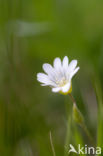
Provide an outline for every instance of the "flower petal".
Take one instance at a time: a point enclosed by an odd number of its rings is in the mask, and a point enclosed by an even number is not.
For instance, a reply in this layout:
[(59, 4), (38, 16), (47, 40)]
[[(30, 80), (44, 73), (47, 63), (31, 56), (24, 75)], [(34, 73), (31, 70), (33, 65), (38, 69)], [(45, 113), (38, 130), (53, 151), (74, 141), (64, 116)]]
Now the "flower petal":
[(54, 61), (54, 68), (56, 72), (56, 79), (58, 80), (62, 79), (62, 78), (64, 75), (63, 67), (62, 66), (61, 59), (60, 58), (56, 58)]
[(52, 88), (52, 92), (58, 92), (62, 89), (59, 87), (55, 88)]
[(46, 63), (44, 64), (43, 65), (43, 70), (48, 74), (53, 71), (53, 68), (50, 64)]
[(68, 63), (69, 61), (67, 56), (65, 56), (63, 60), (63, 69), (66, 70), (67, 70), (68, 66)]
[(77, 60), (72, 60), (69, 65), (68, 67), (68, 71), (69, 73), (73, 71), (77, 65)]
[(50, 78), (51, 81), (55, 82), (55, 78), (57, 77), (57, 74), (55, 70), (50, 64), (46, 63), (44, 64), (43, 65), (43, 70), (47, 73), (49, 78)]
[(54, 61), (54, 68), (59, 71), (61, 68), (61, 59), (60, 58), (56, 58)]
[(71, 87), (71, 82), (68, 83), (64, 86), (62, 88), (62, 92), (66, 93), (67, 92), (68, 92)]
[(40, 85), (45, 86), (49, 86), (56, 87), (57, 86), (54, 82), (49, 79), (49, 76), (45, 75), (47, 74), (42, 73), (38, 73), (37, 76), (37, 80), (42, 83), (44, 83)]
[(46, 83), (50, 82), (49, 78), (46, 74), (42, 73), (38, 73), (37, 76), (37, 80), (42, 83)]
[(71, 71), (70, 78), (71, 80), (73, 76), (77, 73), (80, 68), (81, 67), (77, 67), (72, 73)]

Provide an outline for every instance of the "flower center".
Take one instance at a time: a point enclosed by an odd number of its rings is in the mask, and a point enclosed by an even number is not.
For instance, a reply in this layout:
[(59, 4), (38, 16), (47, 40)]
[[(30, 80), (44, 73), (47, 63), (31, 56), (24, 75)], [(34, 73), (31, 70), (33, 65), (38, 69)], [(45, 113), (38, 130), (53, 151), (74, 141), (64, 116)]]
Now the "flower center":
[(64, 86), (67, 82), (66, 78), (64, 77), (63, 76), (60, 80), (56, 80), (56, 84), (60, 87)]

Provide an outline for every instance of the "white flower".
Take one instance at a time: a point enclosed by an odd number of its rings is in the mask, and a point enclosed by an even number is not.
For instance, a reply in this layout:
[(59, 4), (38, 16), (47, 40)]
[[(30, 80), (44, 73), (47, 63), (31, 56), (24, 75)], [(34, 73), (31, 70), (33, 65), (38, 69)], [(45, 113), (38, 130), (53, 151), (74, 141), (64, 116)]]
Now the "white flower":
[(75, 66), (77, 66), (77, 60), (73, 60), (69, 63), (68, 57), (66, 55), (63, 60), (63, 62), (61, 62), (60, 58), (55, 58), (53, 65), (53, 67), (49, 64), (47, 63), (43, 64), (43, 69), (46, 74), (42, 73), (38, 73), (37, 76), (37, 80), (43, 84), (40, 85), (45, 86), (50, 86), (52, 88), (52, 92), (59, 92), (65, 94), (70, 93), (72, 90), (72, 85), (71, 81), (73, 76), (77, 73), (80, 68)]

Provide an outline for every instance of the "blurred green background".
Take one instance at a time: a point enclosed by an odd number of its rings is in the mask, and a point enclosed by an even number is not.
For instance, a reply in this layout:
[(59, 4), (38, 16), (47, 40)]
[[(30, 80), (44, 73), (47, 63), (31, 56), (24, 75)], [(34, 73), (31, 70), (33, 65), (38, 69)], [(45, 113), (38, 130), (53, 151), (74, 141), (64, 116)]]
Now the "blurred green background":
[(0, 156), (53, 156), (49, 138), (49, 132), (51, 131), (56, 154), (58, 156), (68, 155), (67, 152), (69, 147), (69, 143), (71, 143), (75, 146), (82, 141), (83, 144), (90, 144), (82, 129), (73, 122), (71, 118), (72, 114), (72, 104), (68, 96), (61, 95), (52, 93), (50, 88), (40, 86), (36, 79), (36, 75), (38, 72), (42, 72), (42, 64), (47, 62), (52, 64), (54, 58), (59, 56), (62, 60), (64, 56), (68, 56), (70, 60), (77, 59), (80, 70), (73, 80), (73, 95), (77, 102), (78, 107), (84, 116), (86, 124), (94, 139), (94, 143), (103, 146), (103, 104), (102, 100), (103, 76), (103, 0), (85, 0), (87, 1), (79, 0), (7, 0), (0, 0)]

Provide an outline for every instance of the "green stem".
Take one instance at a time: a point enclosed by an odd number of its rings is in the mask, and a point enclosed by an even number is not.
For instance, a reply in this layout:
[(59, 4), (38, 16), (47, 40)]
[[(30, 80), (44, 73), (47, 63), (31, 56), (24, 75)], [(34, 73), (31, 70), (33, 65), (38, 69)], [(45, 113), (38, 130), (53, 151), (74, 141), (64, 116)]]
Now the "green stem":
[(85, 124), (82, 124), (81, 126), (84, 131), (90, 142), (93, 146), (94, 148), (95, 146), (92, 136), (91, 138), (91, 136), (89, 131)]
[(74, 102), (72, 103), (76, 105), (76, 102), (73, 96), (71, 95), (73, 94), (69, 94), (69, 96), (71, 99), (71, 101)]
[(85, 133), (89, 140), (92, 145), (94, 145), (94, 143), (93, 138), (92, 138), (88, 129), (85, 124), (83, 115), (81, 113), (76, 104), (76, 102), (73, 96), (71, 95), (73, 94), (69, 94), (70, 97), (72, 102), (73, 102), (74, 105), (72, 106), (75, 108), (75, 112), (74, 112), (76, 116), (75, 115), (76, 121), (81, 127)]
[(56, 156), (54, 147), (52, 139), (51, 130), (50, 132), (50, 142), (52, 150), (53, 156)]

